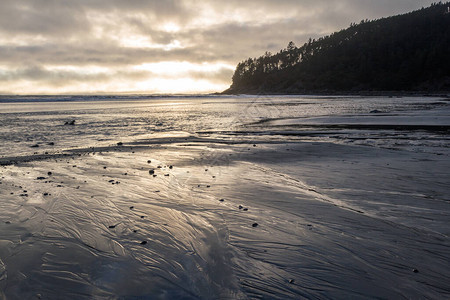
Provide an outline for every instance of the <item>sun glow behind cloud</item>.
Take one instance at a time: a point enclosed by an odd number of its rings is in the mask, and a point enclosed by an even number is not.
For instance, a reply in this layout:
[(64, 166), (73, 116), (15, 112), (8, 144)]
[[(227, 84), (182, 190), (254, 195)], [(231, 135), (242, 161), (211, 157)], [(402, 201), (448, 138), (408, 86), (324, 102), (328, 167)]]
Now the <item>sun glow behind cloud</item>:
[(224, 79), (213, 79), (218, 76), (230, 77), (233, 71), (233, 66), (223, 63), (193, 63), (185, 61), (165, 61), (154, 63), (145, 63), (124, 68), (90, 65), (83, 66), (69, 65), (55, 65), (42, 68), (32, 67), (14, 71), (7, 68), (0, 68), (0, 76), (13, 90), (24, 91), (28, 94), (63, 94), (90, 93), (128, 93), (152, 93), (156, 94), (205, 93), (220, 91), (225, 89), (229, 86)]

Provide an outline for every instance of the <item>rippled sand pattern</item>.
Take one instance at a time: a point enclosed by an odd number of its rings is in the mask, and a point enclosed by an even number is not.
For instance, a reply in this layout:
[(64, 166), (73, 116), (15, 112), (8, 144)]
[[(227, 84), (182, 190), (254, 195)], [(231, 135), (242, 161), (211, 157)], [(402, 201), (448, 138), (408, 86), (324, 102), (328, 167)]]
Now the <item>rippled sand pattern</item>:
[(423, 298), (443, 299), (450, 297), (449, 269), (450, 251), (450, 164), (449, 153), (450, 103), (447, 98), (243, 97), (178, 97), (164, 98), (124, 97), (113, 99), (81, 97), (73, 99), (40, 98), (38, 103), (19, 98), (0, 98), (1, 147), (0, 155), (0, 298), (13, 299), (233, 299), (262, 298), (269, 299), (306, 298), (310, 299)]

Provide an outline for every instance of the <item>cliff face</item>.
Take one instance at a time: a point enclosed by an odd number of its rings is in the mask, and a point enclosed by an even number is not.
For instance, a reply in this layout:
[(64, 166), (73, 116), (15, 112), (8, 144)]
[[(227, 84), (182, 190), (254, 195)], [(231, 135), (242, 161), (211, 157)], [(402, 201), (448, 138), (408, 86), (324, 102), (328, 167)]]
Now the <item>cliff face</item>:
[(349, 28), (315, 40), (310, 40), (301, 47), (297, 47), (291, 41), (286, 48), (275, 54), (267, 53), (258, 58), (250, 58), (238, 64), (232, 79), (232, 85), (225, 93), (275, 93), (286, 94), (290, 93), (380, 91), (450, 91), (450, 14), (448, 10), (450, 2), (434, 4), (429, 7), (406, 14), (370, 21), (362, 21), (358, 24), (351, 24)]

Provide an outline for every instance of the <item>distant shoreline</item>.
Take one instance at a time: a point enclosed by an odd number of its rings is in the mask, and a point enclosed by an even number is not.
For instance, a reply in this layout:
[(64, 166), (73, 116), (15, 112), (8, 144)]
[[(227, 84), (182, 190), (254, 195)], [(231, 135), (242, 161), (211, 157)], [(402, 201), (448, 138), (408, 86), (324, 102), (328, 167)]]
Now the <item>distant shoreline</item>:
[(429, 92), (427, 91), (313, 91), (295, 92), (291, 93), (287, 92), (271, 93), (265, 92), (247, 91), (232, 91), (226, 90), (220, 93), (216, 93), (219, 95), (256, 95), (279, 96), (309, 95), (324, 96), (369, 96), (392, 97), (412, 96), (423, 97), (437, 97), (450, 98), (450, 91)]

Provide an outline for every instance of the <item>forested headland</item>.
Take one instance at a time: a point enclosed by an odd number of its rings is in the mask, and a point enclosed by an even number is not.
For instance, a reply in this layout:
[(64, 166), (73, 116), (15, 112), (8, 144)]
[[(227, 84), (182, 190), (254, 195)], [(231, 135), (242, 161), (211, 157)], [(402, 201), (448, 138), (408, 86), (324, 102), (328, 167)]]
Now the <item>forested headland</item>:
[(234, 94), (239, 93), (293, 94), (298, 93), (327, 93), (373, 91), (410, 91), (431, 92), (450, 91), (450, 2), (439, 2), (425, 8), (405, 14), (370, 21), (364, 20), (357, 24), (352, 24), (346, 29), (318, 39), (311, 39), (299, 48), (291, 41), (285, 49), (273, 54), (268, 52), (257, 58), (250, 58), (239, 63), (232, 78), (232, 85), (224, 93)]

